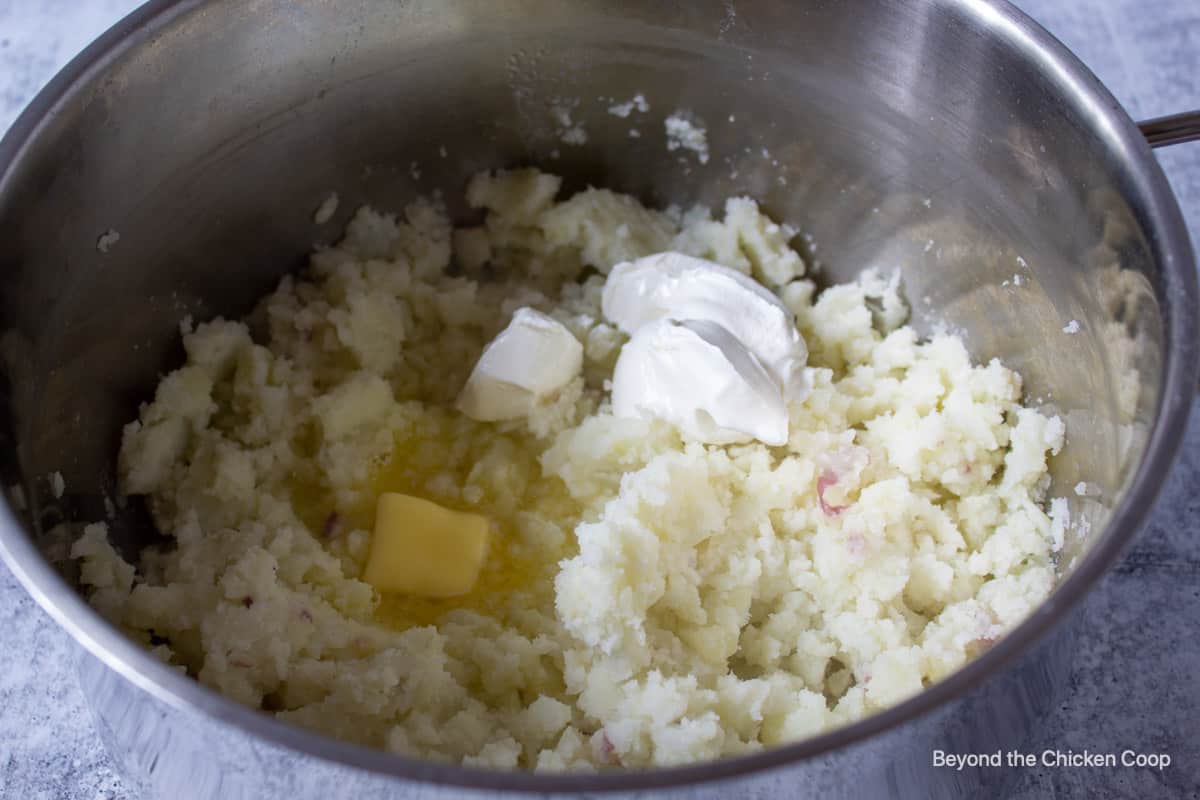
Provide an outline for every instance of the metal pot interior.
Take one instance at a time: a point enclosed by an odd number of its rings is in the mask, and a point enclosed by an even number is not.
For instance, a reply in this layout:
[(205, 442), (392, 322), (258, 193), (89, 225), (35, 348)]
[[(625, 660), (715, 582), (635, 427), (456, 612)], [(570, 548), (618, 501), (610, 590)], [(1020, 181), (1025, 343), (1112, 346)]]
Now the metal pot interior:
[[(1168, 361), (1168, 310), (1178, 279), (1164, 269), (1170, 243), (1156, 232), (1164, 212), (1153, 201), (1161, 178), (1096, 98), (1107, 96), (1081, 72), (1063, 71), (1022, 24), (979, 3), (733, 3), (545, 2), (336, 3), (224, 2), (167, 4), (154, 25), (141, 25), (57, 102), (0, 185), (3, 350), (8, 378), (3, 478), (26, 486), (28, 531), (52, 559), (64, 550), (45, 534), (58, 520), (100, 518), (105, 494), (112, 497), (119, 431), (179, 357), (178, 321), (243, 313), (362, 203), (395, 210), (418, 194), (441, 190), (460, 218), (462, 186), (481, 168), (534, 164), (567, 176), (569, 188), (601, 184), (664, 206), (749, 194), (809, 235), (798, 242), (826, 282), (844, 281), (866, 267), (899, 268), (920, 331), (941, 323), (963, 333), (975, 359), (999, 358), (1024, 375), (1026, 396), (1065, 416), (1069, 443), (1053, 463), (1054, 493), (1065, 495), (1090, 532), (1069, 537), (1061, 557), (1064, 577), (1107, 532), (1108, 514), (1129, 486), (1156, 420)], [(682, 108), (706, 127), (711, 158), (703, 165), (667, 150), (663, 119)], [(158, 536), (133, 504), (113, 530), (129, 556)], [(566, 144), (554, 108), (565, 105), (588, 136), (582, 147)], [(331, 190), (342, 196), (335, 224), (316, 229), (312, 211)], [(622, 119), (607, 110), (640, 92), (651, 110)], [(68, 493), (52, 498), (46, 476), (60, 470)], [(96, 242), (111, 229), (121, 237), (107, 253)], [(1094, 488), (1085, 498), (1071, 490), (1081, 481)], [(1063, 334), (1073, 319), (1081, 333)]]

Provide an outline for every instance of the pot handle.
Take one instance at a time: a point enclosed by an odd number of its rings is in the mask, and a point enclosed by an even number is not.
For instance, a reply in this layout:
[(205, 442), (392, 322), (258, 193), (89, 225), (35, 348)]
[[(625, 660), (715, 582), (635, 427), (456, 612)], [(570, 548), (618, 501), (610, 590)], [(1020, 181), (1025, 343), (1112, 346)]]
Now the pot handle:
[(1138, 126), (1150, 145), (1155, 148), (1192, 141), (1200, 140), (1200, 110), (1196, 110), (1139, 122)]

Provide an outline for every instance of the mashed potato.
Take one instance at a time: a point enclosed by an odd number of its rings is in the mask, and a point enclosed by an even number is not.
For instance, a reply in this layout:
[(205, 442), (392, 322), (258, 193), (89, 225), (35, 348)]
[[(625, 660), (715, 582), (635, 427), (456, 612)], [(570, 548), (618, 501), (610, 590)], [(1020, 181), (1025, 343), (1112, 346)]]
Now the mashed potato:
[[(74, 547), (95, 607), (172, 663), (242, 703), (329, 735), (418, 757), (489, 767), (571, 770), (675, 764), (747, 752), (823, 731), (894, 704), (953, 671), (1023, 618), (1052, 589), (1054, 536), (1045, 509), (1047, 458), (1063, 444), (1063, 423), (1022, 406), (1020, 377), (997, 362), (973, 366), (959, 338), (917, 339), (895, 285), (875, 274), (818, 293), (788, 242), (794, 231), (769, 221), (748, 198), (731, 199), (718, 219), (705, 209), (657, 212), (621, 195), (594, 188), (558, 203), (559, 178), (528, 170), (477, 176), (466, 195), (487, 217), (480, 228), (454, 230), (437, 204), (416, 202), (398, 219), (362, 208), (338, 246), (316, 252), (303, 278), (287, 277), (249, 320), (182, 324), (187, 363), (167, 376), (125, 432), (119, 463), (124, 492), (144, 496), (174, 549), (144, 552), (136, 571), (107, 544), (105, 524), (89, 525)], [(687, 444), (666, 424), (612, 417), (606, 387), (623, 339), (598, 310), (605, 275), (616, 262), (669, 249), (709, 258), (757, 277), (793, 308), (815, 369), (813, 393), (791, 409), (787, 446)], [(499, 528), (480, 582), (470, 594), (446, 601), (381, 595), (361, 580), (376, 496), (398, 490), (489, 516)], [(521, 423), (481, 424), (451, 409), (479, 352), (520, 306), (534, 306), (564, 323), (585, 347), (585, 375)]]

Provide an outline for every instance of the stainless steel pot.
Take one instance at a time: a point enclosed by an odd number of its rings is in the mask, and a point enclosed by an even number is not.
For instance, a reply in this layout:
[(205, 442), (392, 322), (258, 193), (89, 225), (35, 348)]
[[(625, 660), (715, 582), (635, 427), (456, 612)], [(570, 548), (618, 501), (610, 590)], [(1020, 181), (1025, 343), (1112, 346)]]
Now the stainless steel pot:
[[(43, 91), (0, 144), (0, 352), (4, 358), (2, 471), (6, 484), (23, 486), (28, 504), (0, 509), (0, 551), (31, 593), (87, 650), (80, 673), (103, 736), (135, 785), (161, 797), (384, 797), (405, 786), (423, 797), (463, 790), (582, 791), (661, 789), (692, 797), (702, 782), (722, 796), (736, 791), (866, 797), (908, 792), (938, 797), (1000, 786), (1008, 770), (932, 770), (930, 751), (985, 752), (1016, 746), (1051, 705), (1068, 672), (1073, 630), (1038, 642), (1110, 565), (1147, 513), (1179, 444), (1197, 377), (1197, 285), (1186, 230), (1164, 178), (1139, 130), (1092, 74), (1046, 32), (1001, 0), (885, 0), (640, 3), (633, 0), (359, 0), (156, 0), (126, 19), (75, 60)], [(240, 314), (363, 201), (387, 208), (440, 186), (453, 202), (468, 176), (481, 168), (530, 162), (564, 173), (573, 187), (599, 182), (655, 203), (709, 201), (744, 192), (813, 235), (806, 246), (825, 280), (843, 280), (869, 265), (899, 266), (920, 327), (937, 318), (964, 332), (976, 358), (1000, 357), (1025, 375), (1027, 394), (1067, 417), (1070, 443), (1053, 464), (1056, 485), (1091, 531), (1068, 541), (1057, 591), (1030, 619), (976, 661), (921, 695), (850, 727), (756, 755), (679, 769), (622, 774), (557, 776), (489, 773), (409, 760), (321, 738), (234, 704), (155, 660), (101, 619), (79, 596), (54, 523), (102, 517), (120, 429), (174, 358), (180, 317)], [(706, 126), (711, 159), (704, 165), (664, 149), (663, 118), (681, 107)], [(156, 534), (132, 505), (113, 528), (117, 543), (130, 554)], [(564, 144), (553, 107), (565, 105), (588, 134), (584, 147)], [(313, 227), (311, 212), (331, 189), (342, 194), (341, 213), (329, 226)], [(639, 91), (652, 110), (623, 119), (606, 111)], [(55, 499), (45, 476), (59, 469), (68, 493)], [(1080, 480), (1094, 489), (1085, 499), (1069, 491)]]

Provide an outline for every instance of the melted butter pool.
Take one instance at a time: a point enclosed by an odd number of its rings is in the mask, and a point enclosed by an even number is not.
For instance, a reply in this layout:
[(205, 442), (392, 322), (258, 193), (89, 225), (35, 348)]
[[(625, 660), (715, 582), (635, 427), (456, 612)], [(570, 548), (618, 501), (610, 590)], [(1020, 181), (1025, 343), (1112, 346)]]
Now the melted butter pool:
[[(359, 502), (352, 507), (336, 507), (331, 491), (312, 482), (293, 482), (290, 500), (296, 513), (313, 534), (326, 541), (333, 516), (339, 533), (357, 529), (373, 531), (377, 499), (383, 492), (397, 492), (430, 500), (450, 509), (484, 514), (491, 523), (487, 554), (478, 579), (469, 593), (451, 598), (428, 598), (395, 593), (382, 593), (374, 616), (378, 622), (396, 630), (441, 623), (450, 612), (463, 609), (504, 620), (509, 609), (545, 605), (544, 596), (553, 594), (553, 582), (559, 560), (570, 556), (574, 541), (570, 534), (581, 512), (557, 476), (543, 476), (538, 457), (544, 446), (531, 436), (499, 435), (473, 424), (464, 435), (462, 419), (446, 425), (450, 412), (440, 411), (437, 423), (416, 434), (397, 433), (392, 451), (374, 473)], [(530, 529), (543, 520), (553, 521), (567, 534), (557, 547), (530, 536)]]

